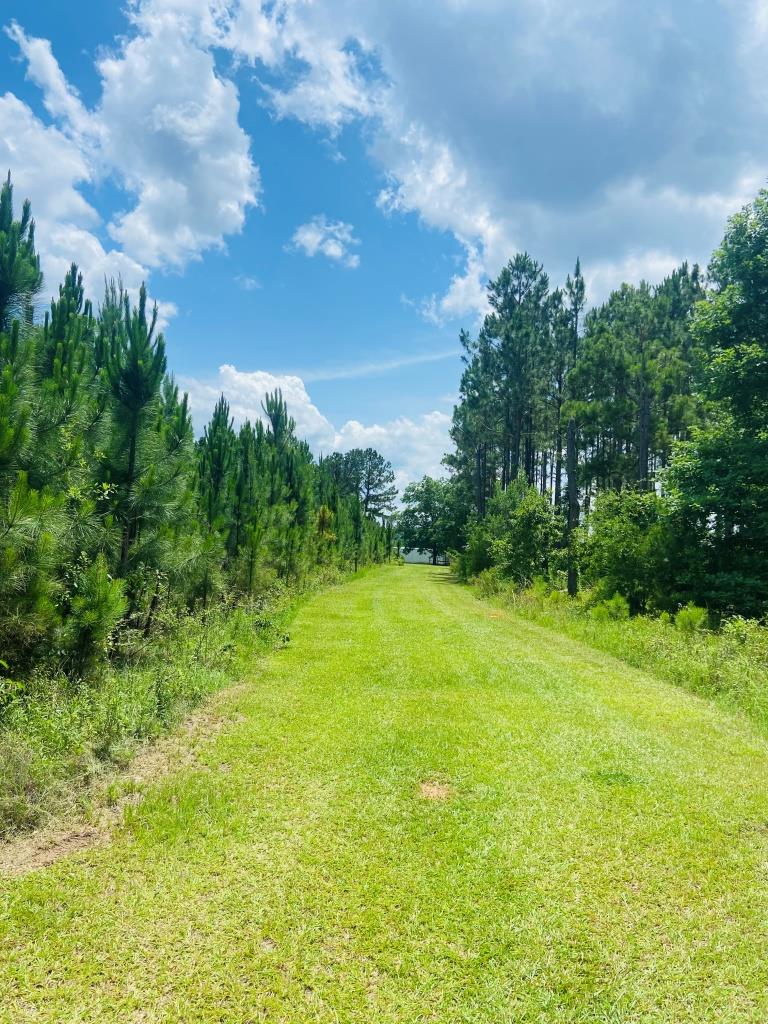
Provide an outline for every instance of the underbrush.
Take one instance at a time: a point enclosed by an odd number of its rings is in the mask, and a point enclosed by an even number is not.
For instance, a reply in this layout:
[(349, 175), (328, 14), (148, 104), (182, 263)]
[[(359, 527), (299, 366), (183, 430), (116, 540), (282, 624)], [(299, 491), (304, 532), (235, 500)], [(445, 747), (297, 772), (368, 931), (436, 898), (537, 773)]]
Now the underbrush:
[(55, 672), (40, 673), (21, 684), (0, 678), (0, 837), (44, 824), (46, 820), (86, 801), (96, 782), (129, 763), (140, 744), (160, 735), (182, 719), (207, 696), (231, 684), (258, 656), (287, 642), (286, 626), (298, 602), (309, 593), (340, 581), (342, 573), (329, 568), (298, 587), (273, 586), (264, 598), (239, 607), (225, 601), (197, 614), (161, 614), (149, 639), (132, 630), (119, 637), (114, 661), (88, 680), (74, 680)]
[(681, 608), (675, 616), (664, 613), (658, 617), (643, 615), (630, 617), (627, 602), (617, 594), (609, 600), (597, 601), (589, 591), (572, 600), (562, 591), (540, 581), (527, 590), (518, 590), (491, 571), (473, 581), (480, 595), (506, 607), (522, 618), (557, 631), (614, 656), (633, 666), (703, 696), (717, 698), (732, 708), (742, 710), (764, 728), (768, 729), (768, 627), (755, 620), (736, 617), (723, 620), (716, 629), (709, 629), (706, 610), (690, 606)]

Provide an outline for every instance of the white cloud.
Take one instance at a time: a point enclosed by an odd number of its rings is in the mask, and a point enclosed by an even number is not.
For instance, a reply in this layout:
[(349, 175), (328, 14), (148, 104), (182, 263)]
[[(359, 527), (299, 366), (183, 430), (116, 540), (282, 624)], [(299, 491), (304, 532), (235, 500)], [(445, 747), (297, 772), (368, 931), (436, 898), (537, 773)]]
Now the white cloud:
[[(0, 99), (0, 159), (11, 168), (18, 195), (32, 199), (48, 293), (54, 291), (64, 266), (75, 259), (82, 268), (91, 296), (100, 297), (104, 275), (120, 274), (131, 291), (156, 267), (181, 268), (209, 248), (222, 248), (225, 236), (242, 230), (247, 208), (258, 200), (259, 174), (250, 157), (250, 140), (238, 123), (239, 99), (233, 82), (218, 75), (208, 47), (224, 6), (195, 0), (163, 0), (155, 5), (132, 5), (135, 33), (97, 63), (102, 88), (100, 101), (88, 110), (59, 67), (48, 41), (27, 36), (16, 22), (6, 28), (27, 63), (27, 76), (42, 90), (44, 105), (54, 124), (44, 124), (27, 106), (10, 93)], [(101, 216), (83, 197), (80, 188), (109, 176), (115, 179), (126, 191), (127, 209), (115, 213), (106, 230), (120, 248), (104, 248)], [(166, 316), (172, 314), (172, 304), (163, 304)]]
[(357, 447), (374, 447), (393, 463), (399, 489), (428, 473), (433, 476), (442, 474), (441, 460), (449, 445), (449, 431), (451, 416), (437, 409), (415, 418), (402, 417), (380, 424), (365, 424), (351, 419), (337, 429), (313, 402), (301, 377), (260, 371), (246, 372), (226, 363), (220, 367), (216, 379), (208, 381), (187, 377), (180, 378), (179, 383), (189, 393), (191, 406), (197, 429), (201, 431), (222, 392), (229, 402), (232, 415), (238, 425), (247, 420), (265, 419), (262, 406), (267, 393), (280, 388), (286, 401), (289, 413), (296, 422), (296, 433), (299, 438), (306, 439), (316, 454), (347, 450)]
[(353, 226), (342, 221), (329, 221), (325, 215), (318, 215), (296, 229), (291, 239), (290, 249), (303, 252), (307, 257), (313, 257), (319, 254), (350, 269), (358, 267), (361, 259), (358, 254), (350, 252), (351, 248), (360, 244), (359, 240), (355, 237)]
[(262, 285), (258, 279), (252, 276), (240, 274), (235, 277), (235, 281), (242, 290), (247, 291), (252, 291), (261, 289)]
[[(473, 1), (345, 0), (280, 0), (272, 5), (255, 0), (233, 0), (227, 45), (245, 59), (265, 62), (279, 82), (268, 90), (274, 111), (336, 134), (345, 123), (365, 118), (371, 153), (389, 179), (379, 205), (391, 213), (415, 213), (426, 226), (453, 233), (466, 252), (465, 268), (448, 283), (447, 291), (420, 304), (426, 316), (439, 321), (477, 315), (484, 305), (482, 283), (521, 247), (543, 261), (555, 284), (562, 280), (579, 254), (586, 269), (607, 288), (606, 269), (640, 259), (652, 267), (656, 253), (706, 262), (721, 233), (745, 167), (768, 165), (768, 141), (760, 129), (766, 94), (764, 41), (768, 24), (766, 0), (682, 0), (676, 7), (663, 0), (648, 0), (639, 33), (634, 9), (620, 0), (592, 0), (575, 6), (568, 0)], [(244, 31), (247, 16), (255, 29)]]
[(352, 364), (352, 365), (319, 369), (302, 373), (302, 379), (306, 382), (343, 380), (375, 376), (404, 368), (437, 362), (452, 358), (457, 360), (461, 354), (454, 349), (446, 351), (401, 356), (388, 360)]
[(12, 21), (6, 29), (6, 33), (18, 46), (27, 64), (27, 77), (31, 80), (43, 91), (44, 104), (51, 117), (64, 119), (78, 134), (92, 134), (99, 129), (83, 105), (76, 90), (66, 80), (53, 54), (50, 42), (44, 39), (28, 37), (16, 21)]
[(182, 267), (210, 247), (221, 247), (225, 236), (242, 230), (247, 208), (257, 202), (258, 173), (251, 160), (248, 137), (238, 124), (239, 98), (233, 82), (217, 76), (212, 55), (179, 30), (179, 23), (169, 17), (152, 22), (151, 30), (128, 41), (117, 54), (99, 61), (103, 91), (97, 114), (105, 127), (102, 155), (137, 200), (134, 207), (118, 215), (109, 226), (110, 234), (123, 245), (125, 251), (152, 267), (161, 266)]
[(77, 145), (56, 127), (44, 125), (33, 113), (30, 108), (11, 93), (0, 96), (0, 166), (11, 169), (16, 197), (33, 197), (33, 213), (38, 223), (66, 222), (93, 225), (98, 223), (98, 214), (79, 192), (78, 187), (91, 181), (93, 177), (92, 167)]
[(263, 371), (241, 371), (229, 363), (219, 367), (218, 375), (213, 381), (203, 381), (195, 378), (181, 377), (178, 383), (188, 391), (197, 429), (201, 430), (219, 396), (223, 393), (229, 402), (234, 419), (239, 425), (246, 420), (264, 419), (262, 404), (267, 393), (280, 389), (288, 405), (289, 412), (296, 422), (297, 436), (307, 440), (315, 450), (330, 450), (334, 447), (335, 431), (330, 422), (312, 402), (302, 379), (294, 375), (278, 375)]
[(438, 325), (443, 325), (452, 319), (462, 318), (473, 313), (478, 320), (488, 311), (487, 283), (489, 275), (482, 255), (476, 246), (466, 245), (466, 265), (464, 271), (453, 276), (446, 292), (441, 296), (434, 295), (422, 303), (421, 310), (426, 319)]
[[(86, 202), (77, 187), (92, 180), (92, 169), (77, 145), (56, 127), (44, 125), (27, 106), (10, 93), (0, 97), (0, 166), (11, 168), (17, 212), (20, 197), (32, 197), (36, 230), (36, 240), (45, 282), (40, 302), (45, 307), (74, 260), (83, 274), (86, 294), (98, 302), (103, 296), (105, 279), (121, 279), (131, 299), (136, 300), (141, 283), (148, 277), (146, 267), (118, 249), (106, 249), (93, 230), (99, 223), (98, 213)], [(160, 324), (163, 328), (177, 312), (173, 303), (159, 302)]]
[(673, 253), (651, 250), (643, 252), (630, 252), (620, 260), (593, 263), (589, 268), (585, 278), (587, 301), (591, 304), (604, 301), (621, 281), (636, 285), (643, 281), (651, 284), (660, 282), (674, 270), (680, 263), (679, 255)]
[[(518, 0), (423, 0), (172, 0), (130, 0), (132, 35), (99, 63), (104, 95), (90, 111), (63, 75), (48, 44), (11, 27), (51, 116), (71, 140), (77, 139), (89, 178), (106, 172), (115, 175), (129, 193), (125, 209), (109, 227), (127, 255), (143, 265), (179, 267), (241, 228), (247, 208), (259, 199), (259, 179), (237, 120), (239, 99), (231, 77), (216, 69), (212, 50), (270, 73), (261, 86), (275, 116), (296, 118), (337, 140), (346, 124), (362, 122), (371, 154), (387, 179), (379, 205), (391, 214), (417, 215), (426, 226), (454, 234), (465, 254), (464, 265), (440, 293), (415, 304), (427, 317), (440, 322), (477, 316), (484, 306), (484, 284), (518, 248), (529, 248), (559, 282), (578, 256), (600, 290), (620, 283), (608, 280), (609, 267), (687, 258), (707, 261), (747, 170), (768, 165), (768, 142), (761, 128), (766, 95), (765, 50), (768, 21), (766, 0), (648, 1), (638, 33), (636, 12), (621, 0)], [(358, 258), (344, 239), (328, 238), (326, 255), (352, 266)]]

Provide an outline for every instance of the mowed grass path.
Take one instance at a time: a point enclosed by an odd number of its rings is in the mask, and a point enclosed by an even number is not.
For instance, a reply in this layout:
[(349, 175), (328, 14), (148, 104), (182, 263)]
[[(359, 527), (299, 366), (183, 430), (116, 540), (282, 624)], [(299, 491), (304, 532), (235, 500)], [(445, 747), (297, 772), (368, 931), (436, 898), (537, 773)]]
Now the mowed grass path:
[(483, 605), (440, 570), (416, 566), (384, 568), (312, 599), (297, 616), (290, 646), (256, 669), (252, 681), (224, 698), (232, 722), (204, 748), (201, 762), (157, 784), (107, 847), (93, 849), (26, 878), (0, 883), (0, 1021), (19, 1022), (374, 1022), (764, 1022), (768, 1015), (768, 744), (748, 723), (602, 655)]

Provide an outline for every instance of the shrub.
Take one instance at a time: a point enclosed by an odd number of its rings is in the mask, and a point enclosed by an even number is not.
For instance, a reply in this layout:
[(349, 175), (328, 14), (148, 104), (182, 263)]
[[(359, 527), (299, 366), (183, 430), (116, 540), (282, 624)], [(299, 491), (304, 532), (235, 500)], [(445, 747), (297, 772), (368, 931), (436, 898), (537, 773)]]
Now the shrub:
[(660, 604), (660, 586), (663, 576), (663, 558), (665, 546), (662, 539), (667, 508), (664, 500), (654, 493), (622, 492), (605, 492), (599, 495), (581, 537), (583, 579), (605, 597), (619, 593), (628, 601), (632, 613)]
[(466, 580), (492, 569), (497, 570), (500, 576), (513, 580), (517, 586), (527, 586), (538, 576), (546, 576), (550, 572), (552, 558), (562, 538), (562, 521), (547, 497), (528, 484), (522, 475), (505, 490), (498, 488), (489, 501), (487, 514), (484, 519), (471, 521), (467, 529), (467, 543), (465, 548), (455, 559), (455, 570), (459, 578)]
[(699, 607), (690, 602), (676, 614), (674, 622), (677, 628), (684, 633), (693, 633), (707, 629), (709, 622), (709, 614), (707, 609)]
[(630, 614), (630, 608), (629, 603), (625, 597), (618, 593), (616, 593), (609, 599), (601, 601), (594, 605), (591, 610), (591, 617), (597, 621), (622, 621), (628, 619)]
[(497, 568), (488, 568), (479, 573), (476, 578), (476, 584), (482, 596), (489, 597), (501, 593), (504, 587), (505, 582), (501, 573)]
[(76, 674), (86, 674), (108, 650), (112, 634), (127, 608), (123, 581), (110, 578), (105, 557), (100, 553), (92, 563), (76, 576), (76, 590), (70, 601), (69, 614), (66, 620), (66, 644), (73, 669)]

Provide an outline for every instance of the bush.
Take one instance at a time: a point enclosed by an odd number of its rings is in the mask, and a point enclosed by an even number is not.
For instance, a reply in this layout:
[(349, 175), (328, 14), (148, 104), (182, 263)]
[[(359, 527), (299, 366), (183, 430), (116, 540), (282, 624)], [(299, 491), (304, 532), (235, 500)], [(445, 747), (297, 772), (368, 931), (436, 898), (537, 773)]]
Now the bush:
[(512, 579), (518, 587), (529, 585), (536, 576), (545, 576), (549, 573), (553, 556), (562, 540), (562, 521), (547, 497), (528, 484), (522, 475), (505, 490), (498, 488), (490, 500), (486, 518), (473, 521), (468, 526), (466, 547), (455, 559), (454, 568), (460, 579), (467, 580), (494, 568), (502, 578)]
[(709, 614), (707, 609), (699, 607), (690, 602), (676, 614), (674, 622), (677, 628), (684, 633), (694, 633), (708, 628), (709, 622)]
[(466, 581), (491, 568), (492, 562), (490, 547), (490, 538), (486, 522), (482, 520), (471, 520), (467, 528), (467, 542), (463, 550), (457, 553), (452, 561), (452, 567), (459, 579)]
[(74, 674), (87, 674), (108, 651), (113, 632), (127, 608), (123, 581), (110, 578), (104, 555), (100, 553), (93, 562), (76, 575), (76, 590), (70, 601), (69, 614), (66, 619), (65, 641)]
[(597, 621), (620, 621), (627, 620), (630, 615), (630, 608), (628, 600), (620, 594), (616, 593), (609, 599), (600, 601), (591, 608), (590, 613), (592, 618)]
[(479, 573), (476, 578), (475, 582), (482, 596), (487, 597), (493, 596), (502, 592), (505, 585), (505, 581), (498, 568), (488, 568)]
[(663, 560), (665, 549), (663, 539), (667, 509), (665, 501), (655, 494), (629, 491), (617, 492), (606, 491), (598, 496), (585, 529), (581, 531), (582, 578), (604, 598), (620, 594), (627, 600), (633, 613), (664, 605), (662, 593), (664, 573)]

